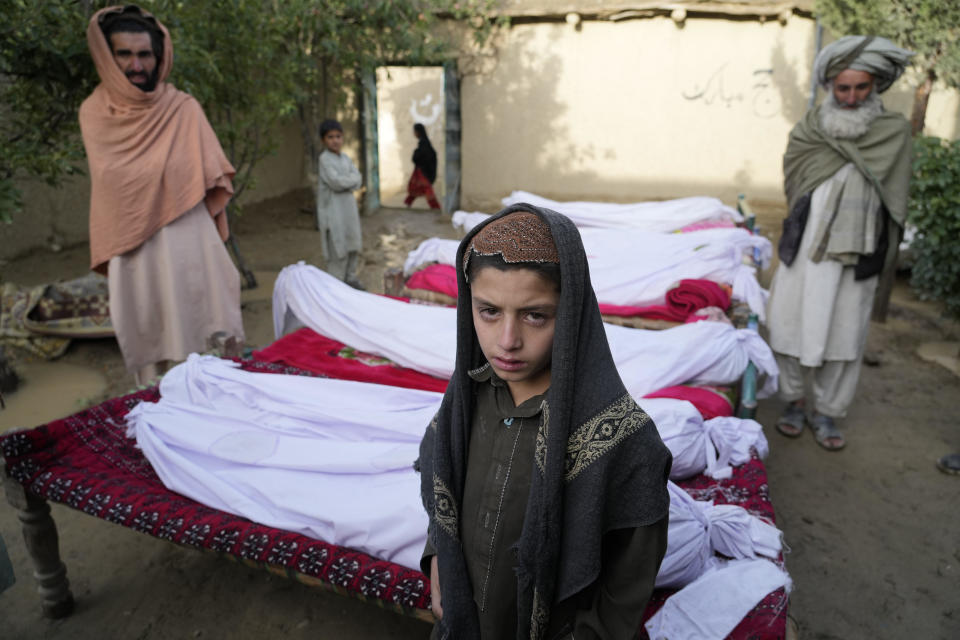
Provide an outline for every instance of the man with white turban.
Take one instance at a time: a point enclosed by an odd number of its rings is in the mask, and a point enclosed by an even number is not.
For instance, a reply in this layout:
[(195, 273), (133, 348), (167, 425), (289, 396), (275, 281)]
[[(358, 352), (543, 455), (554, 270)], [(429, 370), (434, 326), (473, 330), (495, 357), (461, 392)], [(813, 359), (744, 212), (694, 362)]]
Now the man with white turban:
[[(911, 164), (911, 127), (902, 115), (885, 111), (879, 96), (901, 75), (912, 54), (883, 38), (870, 36), (846, 36), (824, 48), (815, 59), (814, 74), (827, 93), (822, 105), (810, 110), (791, 132), (784, 160), (785, 189), (789, 209), (780, 246), (780, 265), (774, 277), (768, 315), (770, 342), (780, 366), (780, 397), (789, 404), (777, 424), (778, 431), (789, 437), (798, 437), (808, 422), (819, 444), (830, 451), (842, 448), (846, 443), (834, 420), (845, 416), (856, 390), (875, 291), (881, 271), (892, 268), (906, 213)], [(807, 377), (812, 378), (812, 408), (805, 403)]]

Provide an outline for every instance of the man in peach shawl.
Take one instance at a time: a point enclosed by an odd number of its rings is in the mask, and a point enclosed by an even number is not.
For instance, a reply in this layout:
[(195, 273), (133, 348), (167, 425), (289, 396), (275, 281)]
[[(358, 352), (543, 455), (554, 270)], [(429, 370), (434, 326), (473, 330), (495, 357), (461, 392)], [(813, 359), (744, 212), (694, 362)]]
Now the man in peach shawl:
[(166, 82), (172, 67), (173, 51), (169, 31), (151, 15), (133, 5), (102, 9), (91, 18), (86, 37), (101, 82), (80, 107), (80, 125), (88, 159), (91, 181), (90, 226), (91, 269), (108, 274), (111, 318), (126, 366), (141, 384), (154, 379), (168, 361), (182, 360), (191, 352), (205, 349), (207, 336), (219, 331), (243, 340), (239, 275), (222, 244), (228, 234), (225, 208), (233, 191), (231, 179), (235, 174), (197, 100)]

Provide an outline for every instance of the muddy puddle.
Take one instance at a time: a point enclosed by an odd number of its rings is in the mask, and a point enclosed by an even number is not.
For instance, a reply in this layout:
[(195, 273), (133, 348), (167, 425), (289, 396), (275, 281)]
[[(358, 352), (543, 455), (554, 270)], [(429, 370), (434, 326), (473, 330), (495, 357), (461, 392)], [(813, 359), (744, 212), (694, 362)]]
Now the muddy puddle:
[(107, 379), (99, 370), (74, 364), (53, 361), (18, 364), (17, 370), (21, 377), (21, 384), (15, 392), (4, 394), (6, 409), (0, 411), (0, 433), (15, 427), (34, 427), (69, 415), (86, 407), (106, 389)]

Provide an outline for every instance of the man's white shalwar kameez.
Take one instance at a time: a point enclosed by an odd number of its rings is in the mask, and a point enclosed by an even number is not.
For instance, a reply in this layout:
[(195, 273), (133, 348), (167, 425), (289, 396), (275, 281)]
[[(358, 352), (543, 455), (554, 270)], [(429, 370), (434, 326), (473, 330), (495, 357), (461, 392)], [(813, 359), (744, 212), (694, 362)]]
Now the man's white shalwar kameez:
[[(833, 213), (838, 197), (848, 179), (857, 179), (855, 165), (847, 164), (812, 192), (809, 216), (796, 259), (790, 267), (781, 263), (774, 276), (768, 313), (770, 343), (780, 368), (780, 397), (788, 403), (803, 398), (805, 370), (811, 370), (816, 412), (833, 417), (843, 417), (853, 399), (860, 372), (863, 350), (869, 326), (871, 310), (879, 276), (855, 280), (853, 267), (828, 258), (815, 263), (810, 256), (821, 226)], [(877, 191), (870, 186), (864, 205), (878, 211), (881, 201)]]

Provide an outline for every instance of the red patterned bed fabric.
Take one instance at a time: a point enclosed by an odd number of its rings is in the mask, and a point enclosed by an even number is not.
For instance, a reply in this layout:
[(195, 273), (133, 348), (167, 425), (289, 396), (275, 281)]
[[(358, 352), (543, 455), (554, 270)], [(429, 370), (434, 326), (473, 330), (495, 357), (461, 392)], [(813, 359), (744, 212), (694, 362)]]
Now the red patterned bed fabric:
[[(125, 437), (125, 416), (139, 401), (156, 402), (160, 397), (156, 387), (110, 400), (66, 418), (29, 430), (0, 435), (0, 447), (10, 476), (36, 495), (108, 521), (183, 545), (212, 550), (262, 564), (273, 565), (322, 580), (340, 590), (376, 601), (389, 608), (429, 610), (429, 581), (422, 573), (351, 550), (298, 534), (267, 527), (203, 505), (166, 489), (133, 439)], [(695, 498), (721, 504), (738, 504), (759, 516), (773, 520), (773, 509), (768, 496), (766, 473), (762, 462), (755, 458), (734, 471), (732, 479), (718, 482), (702, 475), (679, 483)], [(782, 589), (767, 596), (738, 626), (729, 637), (734, 639), (783, 638), (786, 620)], [(241, 363), (245, 371), (313, 375), (297, 368), (247, 359)], [(672, 591), (657, 590), (645, 614), (645, 620), (659, 608)]]

